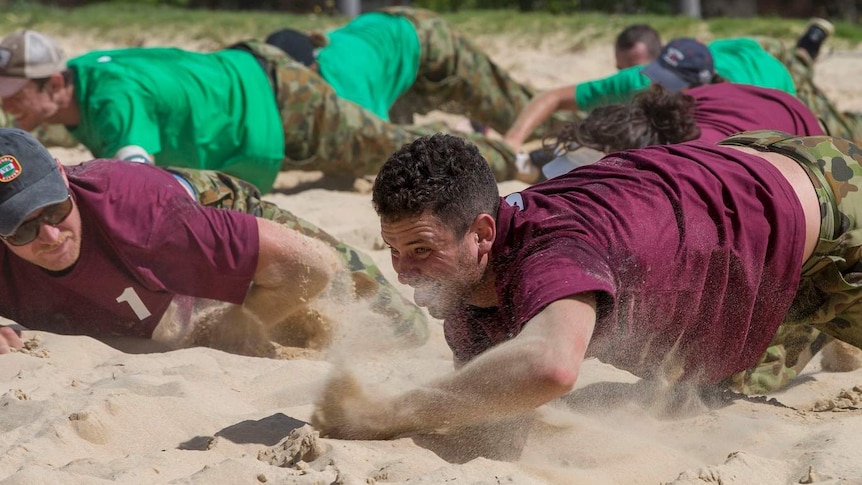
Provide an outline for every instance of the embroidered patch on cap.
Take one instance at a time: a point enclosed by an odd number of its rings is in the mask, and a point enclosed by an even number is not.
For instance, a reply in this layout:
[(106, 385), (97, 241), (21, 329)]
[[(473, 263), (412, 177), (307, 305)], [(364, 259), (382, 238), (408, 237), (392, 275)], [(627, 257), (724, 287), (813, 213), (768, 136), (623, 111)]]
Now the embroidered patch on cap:
[(22, 167), (15, 157), (8, 155), (0, 156), (0, 182), (5, 183), (11, 182), (19, 176), (22, 172)]

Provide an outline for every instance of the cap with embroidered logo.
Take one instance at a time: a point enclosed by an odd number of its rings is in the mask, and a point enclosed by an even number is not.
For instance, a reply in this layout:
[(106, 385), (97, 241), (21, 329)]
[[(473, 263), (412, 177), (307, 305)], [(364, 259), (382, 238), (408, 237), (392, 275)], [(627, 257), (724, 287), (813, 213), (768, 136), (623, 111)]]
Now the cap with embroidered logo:
[(0, 99), (13, 95), (23, 88), (29, 79), (38, 79), (48, 77), (56, 73), (63, 72), (66, 68), (66, 59), (63, 51), (53, 39), (39, 32), (30, 30), (22, 30), (11, 34), (0, 40)]
[(691, 38), (678, 38), (669, 42), (662, 50), (658, 58), (644, 68), (641, 72), (653, 82), (661, 85), (672, 92), (701, 85), (710, 84), (715, 74), (713, 58), (707, 46)]
[(68, 190), (57, 162), (43, 145), (36, 140), (30, 133), (16, 128), (0, 128), (0, 236), (11, 236), (29, 215), (44, 207), (64, 201), (68, 198)]

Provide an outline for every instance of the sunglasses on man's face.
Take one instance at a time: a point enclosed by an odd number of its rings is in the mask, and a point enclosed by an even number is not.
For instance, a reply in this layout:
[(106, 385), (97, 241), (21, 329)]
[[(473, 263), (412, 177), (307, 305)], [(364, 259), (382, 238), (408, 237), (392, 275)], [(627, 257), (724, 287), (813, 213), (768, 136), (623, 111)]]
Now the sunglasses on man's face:
[(21, 224), (13, 234), (9, 236), (0, 236), (1, 239), (13, 246), (22, 246), (30, 243), (38, 237), (41, 227), (44, 224), (55, 226), (65, 220), (71, 212), (73, 205), (71, 196), (62, 202), (46, 206), (39, 216)]

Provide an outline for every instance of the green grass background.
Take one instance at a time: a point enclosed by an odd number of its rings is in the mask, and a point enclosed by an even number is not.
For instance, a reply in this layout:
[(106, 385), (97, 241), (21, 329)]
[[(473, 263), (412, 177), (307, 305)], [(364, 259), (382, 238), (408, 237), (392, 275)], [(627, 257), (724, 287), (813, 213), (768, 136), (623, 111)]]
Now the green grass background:
[[(323, 30), (343, 24), (348, 20), (339, 16), (317, 15), (299, 15), (270, 12), (186, 10), (182, 8), (140, 4), (104, 3), (69, 9), (54, 8), (18, 2), (4, 8), (0, 14), (0, 32), (7, 33), (20, 28), (30, 28), (56, 34), (71, 35), (78, 33), (125, 45), (153, 44), (152, 39), (182, 39), (217, 48), (245, 38), (261, 38), (275, 29), (289, 27), (305, 30)], [(794, 40), (804, 28), (806, 21), (802, 19), (768, 18), (721, 18), (702, 20), (679, 16), (635, 15), (610, 15), (595, 13), (552, 14), (548, 13), (520, 13), (514, 10), (470, 10), (440, 15), (469, 35), (478, 36), (512, 35), (523, 42), (539, 42), (549, 34), (566, 49), (576, 50), (594, 42), (611, 42), (618, 31), (625, 26), (637, 22), (649, 23), (658, 29), (665, 39), (681, 36), (694, 36), (706, 41), (716, 38), (751, 35), (766, 35), (788, 40)], [(836, 32), (833, 41), (835, 47), (852, 48), (862, 42), (862, 29), (848, 22), (835, 22)], [(571, 39), (561, 34), (571, 33)]]

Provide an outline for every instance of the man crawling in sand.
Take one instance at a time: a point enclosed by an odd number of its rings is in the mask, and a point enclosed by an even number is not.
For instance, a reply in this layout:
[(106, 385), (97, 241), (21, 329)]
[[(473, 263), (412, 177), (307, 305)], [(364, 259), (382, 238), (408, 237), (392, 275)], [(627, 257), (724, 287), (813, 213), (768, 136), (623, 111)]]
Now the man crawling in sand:
[(424, 138), (403, 147), (385, 163), (374, 184), (373, 201), (398, 279), (415, 289), (414, 301), (444, 321), (445, 335), (455, 357), (456, 371), (422, 386), (394, 396), (370, 396), (347, 371), (340, 370), (327, 384), (312, 420), (324, 436), (360, 439), (385, 439), (408, 433), (477, 425), (527, 412), (572, 391), (585, 358), (593, 357), (647, 380), (700, 387), (733, 385), (732, 378), (757, 364), (767, 348), (784, 338), (781, 329), (805, 324), (857, 347), (862, 346), (862, 304), (859, 279), (862, 194), (862, 150), (846, 140), (824, 136), (799, 137), (775, 131), (753, 131), (735, 135), (715, 144), (698, 141), (640, 148), (608, 155), (599, 161), (501, 198), (495, 180), (475, 146), (445, 134)]
[[(325, 318), (310, 304), (335, 281), (347, 280), (357, 296), (368, 300), (372, 309), (394, 320), (400, 337), (424, 339), (426, 320), (417, 307), (402, 299), (367, 257), (288, 212), (259, 199), (260, 194), (251, 184), (217, 172), (163, 169), (148, 164), (100, 159), (73, 166), (62, 166), (32, 135), (19, 129), (0, 129), (0, 278), (0, 314), (30, 329), (102, 337), (119, 336), (149, 338), (164, 319), (189, 325), (193, 310), (212, 300), (227, 303), (204, 311), (208, 327), (191, 328), (188, 344), (201, 343), (237, 353), (278, 357), (280, 345), (321, 348), (332, 337)], [(0, 327), (0, 354), (23, 347), (21, 335), (10, 327)]]

